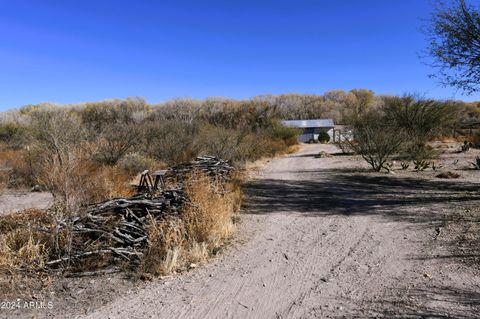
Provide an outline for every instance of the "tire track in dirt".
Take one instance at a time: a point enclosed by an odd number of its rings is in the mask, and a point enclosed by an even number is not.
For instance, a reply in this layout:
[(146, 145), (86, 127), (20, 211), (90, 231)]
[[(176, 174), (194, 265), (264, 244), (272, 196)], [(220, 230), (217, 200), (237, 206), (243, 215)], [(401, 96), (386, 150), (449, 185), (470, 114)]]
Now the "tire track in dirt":
[(207, 265), (183, 275), (154, 282), (139, 290), (125, 294), (113, 302), (89, 314), (88, 318), (331, 318), (381, 317), (385, 310), (397, 311), (395, 307), (380, 302), (387, 299), (401, 302), (409, 298), (408, 292), (411, 287), (422, 284), (421, 274), (425, 267), (419, 256), (425, 242), (431, 238), (431, 233), (406, 219), (398, 218), (398, 207), (378, 204), (386, 200), (385, 195), (378, 196), (361, 185), (354, 189), (365, 193), (349, 198), (350, 187), (336, 178), (339, 169), (350, 169), (354, 166), (361, 167), (363, 163), (357, 159), (335, 157), (317, 159), (312, 156), (321, 150), (336, 152), (332, 145), (307, 145), (298, 153), (272, 160), (259, 177), (247, 186), (247, 203), (238, 234), (250, 233), (244, 244), (238, 244)]

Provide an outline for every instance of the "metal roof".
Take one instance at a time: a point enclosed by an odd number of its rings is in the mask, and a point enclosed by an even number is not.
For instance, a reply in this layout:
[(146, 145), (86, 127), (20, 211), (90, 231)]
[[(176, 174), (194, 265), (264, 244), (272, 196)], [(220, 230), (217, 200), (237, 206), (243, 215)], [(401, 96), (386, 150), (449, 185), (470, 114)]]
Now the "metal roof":
[(333, 119), (313, 119), (309, 120), (286, 120), (282, 121), (282, 124), (289, 127), (302, 128), (326, 127), (334, 127), (334, 123)]

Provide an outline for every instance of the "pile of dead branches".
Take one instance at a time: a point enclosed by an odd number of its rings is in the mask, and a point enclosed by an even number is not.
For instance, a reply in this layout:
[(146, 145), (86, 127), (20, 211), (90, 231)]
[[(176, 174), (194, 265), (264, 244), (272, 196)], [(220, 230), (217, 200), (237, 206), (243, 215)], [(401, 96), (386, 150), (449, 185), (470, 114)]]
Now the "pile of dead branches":
[(148, 244), (148, 237), (146, 228), (149, 221), (156, 220), (179, 214), (183, 206), (188, 201), (183, 190), (167, 190), (156, 194), (140, 194), (130, 198), (119, 198), (89, 206), (84, 216), (74, 218), (69, 222), (73, 239), (72, 252), (67, 256), (48, 262), (49, 266), (53, 267), (59, 265), (78, 263), (94, 258), (123, 260), (136, 263), (143, 255), (143, 250)]
[(177, 165), (168, 170), (169, 174), (177, 180), (176, 189), (164, 190), (149, 193), (139, 194), (130, 198), (118, 198), (88, 206), (81, 216), (74, 217), (62, 223), (64, 229), (69, 229), (71, 236), (71, 247), (65, 255), (46, 263), (52, 268), (64, 269), (69, 268), (70, 271), (82, 271), (100, 268), (111, 265), (118, 261), (125, 261), (132, 266), (138, 264), (149, 244), (147, 229), (150, 222), (157, 221), (170, 217), (181, 217), (182, 210), (189, 201), (184, 190), (182, 181), (193, 172), (200, 172), (211, 177), (212, 183), (219, 184), (227, 180), (233, 169), (226, 161), (214, 157), (204, 156), (190, 162)]
[(229, 178), (231, 174), (234, 169), (227, 161), (211, 156), (199, 156), (194, 160), (186, 163), (182, 163), (171, 167), (167, 170), (167, 174), (168, 178), (172, 178), (177, 181), (182, 180), (187, 176), (193, 172), (197, 172), (205, 174), (209, 176), (215, 180), (220, 182), (224, 181)]

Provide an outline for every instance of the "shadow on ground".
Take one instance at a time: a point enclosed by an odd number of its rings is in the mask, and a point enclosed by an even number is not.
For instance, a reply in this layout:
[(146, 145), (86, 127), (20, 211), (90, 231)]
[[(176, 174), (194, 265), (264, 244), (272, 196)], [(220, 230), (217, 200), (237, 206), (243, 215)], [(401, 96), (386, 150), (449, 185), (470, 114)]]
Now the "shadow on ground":
[(418, 223), (425, 222), (438, 221), (441, 216), (435, 208), (440, 205), (449, 204), (453, 205), (476, 200), (480, 200), (479, 184), (399, 177), (386, 175), (382, 176), (350, 170), (330, 170), (330, 173), (319, 171), (306, 171), (298, 173), (305, 175), (306, 179), (298, 180), (264, 179), (251, 182), (246, 185), (245, 190), (248, 199), (245, 204), (246, 211), (250, 214), (267, 214), (281, 212), (289, 212), (301, 214), (308, 216), (322, 216), (335, 214), (352, 215), (361, 214), (380, 215), (388, 219), (407, 221)]
[[(462, 234), (480, 233), (477, 228), (465, 230), (470, 225), (480, 228), (480, 212), (467, 214), (477, 208), (480, 198), (480, 183), (470, 183), (432, 179), (433, 180), (361, 172), (345, 169), (296, 172), (299, 180), (265, 179), (254, 181), (246, 185), (247, 201), (245, 205), (247, 214), (271, 214), (282, 212), (301, 214), (307, 217), (320, 217), (330, 215), (354, 216), (359, 215), (376, 215), (388, 221), (402, 221), (418, 227), (428, 229), (432, 232), (452, 223), (456, 224), (457, 230), (453, 233)], [(475, 288), (461, 290), (448, 287), (425, 287), (412, 289), (405, 293), (405, 300), (378, 300), (362, 306), (373, 311), (366, 313), (355, 311), (354, 317), (343, 314), (338, 318), (450, 318), (471, 319), (480, 317), (474, 310), (480, 305), (480, 292)], [(420, 259), (442, 259), (450, 262), (468, 264), (477, 268), (480, 260), (480, 235), (473, 238), (463, 238), (454, 235), (440, 243), (448, 248), (443, 255), (423, 256), (416, 256)], [(416, 304), (414, 300), (422, 300), (422, 304)]]
[[(374, 319), (379, 318), (412, 319), (448, 319), (477, 319), (479, 314), (471, 311), (480, 305), (480, 292), (474, 290), (462, 289), (453, 289), (449, 287), (428, 287), (430, 288), (413, 289), (409, 290), (408, 295), (409, 298), (402, 301), (396, 300), (383, 300), (373, 301), (364, 305), (369, 311), (360, 315), (357, 312), (353, 315), (347, 315), (343, 314), (334, 318), (357, 318)], [(389, 309), (387, 312), (383, 309)], [(421, 299), (421, 303), (417, 302)]]

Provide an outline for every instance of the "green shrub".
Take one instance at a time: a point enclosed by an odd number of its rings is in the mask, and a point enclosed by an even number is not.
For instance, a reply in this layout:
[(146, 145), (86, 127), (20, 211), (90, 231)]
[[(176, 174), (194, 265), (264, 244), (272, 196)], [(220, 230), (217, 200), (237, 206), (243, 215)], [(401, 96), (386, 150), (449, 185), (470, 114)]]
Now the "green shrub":
[(425, 160), (414, 160), (413, 163), (415, 166), (415, 170), (418, 171), (422, 171), (430, 167), (430, 162), (429, 162)]
[(330, 135), (326, 132), (320, 132), (318, 137), (318, 141), (323, 144), (326, 143), (328, 143), (330, 140)]
[(27, 132), (28, 128), (26, 126), (14, 123), (2, 123), (0, 126), (0, 142), (4, 143), (9, 147), (15, 149), (21, 148), (24, 144), (27, 138)]
[(279, 123), (275, 123), (272, 127), (272, 129), (271, 133), (273, 138), (283, 140), (287, 146), (289, 146), (297, 144), (297, 139), (300, 132), (298, 129), (284, 126)]
[(147, 169), (151, 171), (155, 170), (160, 168), (160, 166), (165, 166), (165, 164), (158, 163), (158, 162), (151, 158), (149, 158), (139, 153), (135, 152), (134, 153), (130, 153), (126, 155), (118, 162), (117, 166), (122, 170), (130, 175), (134, 175), (138, 174)]
[(373, 110), (359, 115), (350, 123), (354, 132), (354, 140), (345, 140), (351, 150), (362, 156), (365, 161), (370, 164), (375, 171), (380, 171), (389, 159), (400, 150), (406, 138), (403, 132), (391, 124), (386, 122), (384, 114), (378, 110)]

